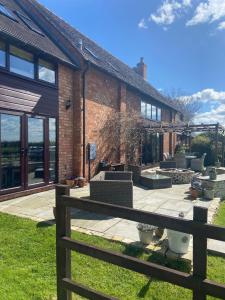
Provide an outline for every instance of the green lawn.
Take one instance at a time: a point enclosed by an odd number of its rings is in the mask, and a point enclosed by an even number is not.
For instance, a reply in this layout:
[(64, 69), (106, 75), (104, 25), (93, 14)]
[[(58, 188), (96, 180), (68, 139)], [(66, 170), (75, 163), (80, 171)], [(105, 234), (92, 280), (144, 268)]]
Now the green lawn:
[(214, 222), (217, 225), (224, 226), (225, 228), (225, 200), (221, 202), (220, 207), (218, 211), (218, 212), (215, 217)]
[[(0, 300), (50, 300), (55, 298), (56, 292), (55, 280), (56, 276), (55, 271), (55, 226), (48, 226), (28, 220), (4, 214), (0, 214)], [(192, 300), (191, 292), (187, 290), (154, 279), (150, 279), (146, 277), (130, 271), (75, 253), (72, 256), (73, 275), (78, 281), (98, 290), (114, 295), (121, 299), (183, 300)], [(120, 252), (147, 260), (160, 263), (184, 271), (189, 271), (185, 264), (179, 264), (168, 261), (162, 261), (162, 258), (156, 255), (148, 255), (132, 247), (116, 242), (111, 242), (101, 238), (74, 232), (73, 237), (82, 241), (104, 248)], [(210, 279), (214, 279), (221, 283), (225, 282), (225, 259), (211, 256), (208, 257), (208, 274)], [(73, 299), (80, 299), (77, 295)]]

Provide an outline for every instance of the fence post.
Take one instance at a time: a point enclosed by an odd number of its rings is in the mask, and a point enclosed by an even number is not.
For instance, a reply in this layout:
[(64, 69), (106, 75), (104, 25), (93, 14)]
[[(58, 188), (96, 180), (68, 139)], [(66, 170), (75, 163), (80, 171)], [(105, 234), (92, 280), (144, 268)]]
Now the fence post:
[(70, 195), (70, 190), (68, 186), (62, 185), (57, 185), (56, 188), (56, 258), (57, 280), (57, 300), (71, 300), (72, 296), (71, 292), (66, 290), (62, 286), (62, 278), (71, 278), (71, 252), (70, 250), (59, 247), (58, 243), (61, 238), (65, 236), (70, 237), (71, 235), (70, 209), (68, 207), (62, 206), (62, 195)]
[[(193, 235), (193, 276), (200, 282), (207, 278), (207, 238), (197, 236)], [(208, 209), (203, 207), (199, 207), (195, 206), (194, 209), (194, 213), (193, 220), (196, 222), (203, 223), (207, 223)], [(193, 291), (193, 300), (206, 300), (206, 295), (202, 289), (202, 288), (199, 287)]]

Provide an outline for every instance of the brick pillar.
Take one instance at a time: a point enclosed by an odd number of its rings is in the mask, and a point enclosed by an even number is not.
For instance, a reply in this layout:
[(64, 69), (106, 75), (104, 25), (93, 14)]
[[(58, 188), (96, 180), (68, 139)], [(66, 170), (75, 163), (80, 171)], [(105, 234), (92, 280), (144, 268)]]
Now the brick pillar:
[(81, 72), (76, 71), (78, 72), (75, 72), (73, 77), (74, 95), (73, 110), (74, 118), (73, 122), (74, 132), (74, 152), (73, 150), (74, 155), (73, 160), (74, 158), (73, 167), (73, 172), (75, 176), (82, 176), (83, 172), (82, 167), (83, 169), (83, 127), (82, 110), (83, 106), (82, 89), (82, 83)]
[[(58, 137), (58, 175), (59, 183), (66, 179), (64, 177), (73, 175), (73, 71), (69, 68), (63, 65), (59, 65), (58, 75), (59, 85), (59, 117), (58, 124), (59, 122)], [(70, 107), (66, 108), (66, 103), (70, 103), (68, 102), (72, 103)]]

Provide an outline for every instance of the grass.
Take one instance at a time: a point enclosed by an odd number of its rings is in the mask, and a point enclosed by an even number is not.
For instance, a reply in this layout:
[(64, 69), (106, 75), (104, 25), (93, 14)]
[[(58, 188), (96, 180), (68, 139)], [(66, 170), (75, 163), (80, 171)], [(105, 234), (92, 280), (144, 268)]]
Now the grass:
[(219, 209), (216, 215), (214, 220), (214, 224), (218, 225), (223, 226), (225, 227), (225, 200), (221, 202)]
[[(48, 226), (45, 224), (0, 213), (0, 299), (7, 300), (48, 300), (55, 299), (56, 294), (55, 251), (55, 226)], [(131, 271), (81, 255), (77, 253), (73, 253), (72, 258), (72, 268), (73, 278), (80, 282), (100, 291), (107, 293), (122, 299), (179, 300), (187, 300), (192, 299), (192, 293), (187, 290), (152, 278), (148, 278)], [(164, 259), (156, 254), (148, 255), (133, 247), (124, 245), (118, 242), (111, 242), (102, 238), (92, 236), (83, 234), (77, 232), (73, 232), (73, 237), (77, 239), (102, 248), (108, 249), (150, 261), (159, 263), (183, 271), (190, 271), (187, 265), (183, 263), (178, 263)], [(225, 259), (212, 256), (208, 256), (208, 277), (221, 283), (225, 282)], [(73, 299), (82, 299), (75, 295)]]

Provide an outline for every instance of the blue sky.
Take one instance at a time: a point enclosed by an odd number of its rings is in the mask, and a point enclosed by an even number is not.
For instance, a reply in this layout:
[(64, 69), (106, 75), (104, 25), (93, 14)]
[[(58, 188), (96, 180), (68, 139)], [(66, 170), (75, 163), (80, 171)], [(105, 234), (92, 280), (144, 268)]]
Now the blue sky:
[(156, 88), (169, 93), (173, 90), (182, 91), (182, 95), (187, 95), (203, 103), (201, 114), (197, 118), (205, 122), (217, 120), (224, 123), (225, 109), (225, 0), (219, 0), (112, 0), (40, 0), (40, 2), (80, 31), (95, 41), (101, 46), (126, 63), (134, 67), (142, 55), (148, 67), (148, 79)]

